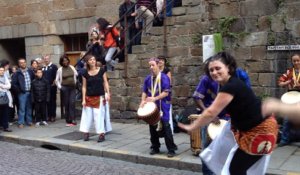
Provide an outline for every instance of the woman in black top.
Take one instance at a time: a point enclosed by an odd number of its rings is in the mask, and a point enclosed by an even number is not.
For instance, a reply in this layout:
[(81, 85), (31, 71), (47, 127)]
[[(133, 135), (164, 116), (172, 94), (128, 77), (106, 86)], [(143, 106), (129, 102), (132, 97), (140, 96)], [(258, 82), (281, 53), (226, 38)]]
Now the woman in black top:
[(166, 66), (167, 62), (167, 60), (165, 56), (158, 56), (159, 61), (159, 65), (158, 63), (160, 71), (168, 76), (170, 80), (170, 84), (171, 82), (171, 74), (170, 69)]
[(215, 119), (218, 114), (224, 109), (230, 114), (232, 131), (235, 137), (238, 147), (230, 163), (229, 169), (230, 175), (246, 175), (248, 169), (266, 154), (270, 154), (274, 148), (276, 142), (278, 129), (277, 123), (273, 116), (263, 116), (261, 109), (261, 102), (255, 95), (251, 89), (246, 86), (246, 84), (234, 76), (237, 65), (235, 60), (232, 56), (225, 52), (221, 52), (207, 60), (205, 67), (205, 73), (220, 84), (220, 90), (211, 106), (208, 107), (194, 123), (187, 125), (179, 124), (180, 127), (188, 131), (191, 131), (201, 126), (205, 126)]
[[(166, 64), (167, 64), (167, 60), (165, 56), (158, 56), (159, 61), (158, 64), (160, 71), (165, 74), (169, 77), (170, 83), (171, 88), (172, 88), (172, 84), (171, 79), (172, 78), (170, 69), (168, 68)], [(170, 114), (169, 122), (172, 132), (173, 135), (174, 131), (173, 121), (172, 110), (172, 103), (170, 109), (169, 114), (170, 112), (169, 116)], [(172, 93), (171, 90), (170, 93)]]
[(87, 71), (83, 74), (82, 81), (82, 103), (83, 107), (80, 127), (80, 131), (84, 132), (84, 141), (89, 141), (89, 131), (91, 126), (94, 120), (96, 132), (99, 135), (98, 142), (101, 142), (105, 140), (105, 133), (112, 130), (111, 125), (109, 118), (109, 112), (108, 103), (110, 100), (110, 95), (109, 86), (106, 73), (104, 69), (96, 66), (96, 61), (95, 57), (91, 55), (86, 55), (85, 59), (87, 63)]

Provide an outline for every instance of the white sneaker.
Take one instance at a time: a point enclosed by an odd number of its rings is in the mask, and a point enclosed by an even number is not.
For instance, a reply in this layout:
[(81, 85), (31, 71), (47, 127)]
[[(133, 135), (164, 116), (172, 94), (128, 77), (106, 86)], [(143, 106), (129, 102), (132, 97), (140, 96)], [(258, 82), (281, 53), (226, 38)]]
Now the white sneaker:
[(41, 122), (43, 123), (43, 125), (47, 126), (49, 124), (45, 121)]
[(37, 127), (41, 126), (40, 125), (40, 122), (38, 122), (34, 125)]

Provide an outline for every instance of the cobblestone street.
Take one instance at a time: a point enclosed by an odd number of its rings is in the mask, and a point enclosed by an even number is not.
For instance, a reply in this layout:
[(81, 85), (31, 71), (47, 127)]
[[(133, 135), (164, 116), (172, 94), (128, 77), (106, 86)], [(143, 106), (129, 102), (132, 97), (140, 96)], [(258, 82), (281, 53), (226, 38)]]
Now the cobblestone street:
[(199, 175), (200, 173), (165, 168), (131, 163), (107, 158), (103, 158), (91, 156), (87, 156), (64, 152), (62, 151), (56, 151), (40, 148), (36, 148), (28, 146), (22, 146), (10, 143), (0, 142), (0, 146), (1, 152), (6, 154), (1, 154), (0, 167), (0, 174), (21, 175), (41, 175), (39, 174), (48, 175), (111, 175), (174, 175)]

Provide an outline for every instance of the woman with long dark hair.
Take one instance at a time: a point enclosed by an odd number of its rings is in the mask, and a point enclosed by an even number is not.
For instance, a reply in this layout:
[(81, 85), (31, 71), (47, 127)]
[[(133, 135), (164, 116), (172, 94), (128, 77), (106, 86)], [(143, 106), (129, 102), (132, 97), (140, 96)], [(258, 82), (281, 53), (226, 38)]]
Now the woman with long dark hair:
[[(262, 108), (261, 101), (257, 98), (252, 90), (241, 80), (236, 77), (235, 74), (237, 66), (235, 59), (229, 54), (225, 52), (220, 52), (207, 60), (205, 66), (205, 73), (220, 85), (219, 91), (213, 103), (206, 109), (202, 112), (201, 117), (198, 117), (196, 121), (189, 125), (178, 124), (181, 128), (190, 131), (208, 124), (215, 119), (224, 108), (231, 117), (231, 130), (233, 133), (238, 146), (235, 150), (231, 150), (234, 154), (231, 161), (228, 153), (227, 157), (229, 164), (229, 173), (232, 175), (246, 175), (249, 168), (261, 159), (262, 159), (264, 155), (271, 154), (276, 143), (278, 130), (278, 126), (274, 116), (262, 116)], [(259, 172), (263, 174), (264, 169), (260, 169)], [(220, 171), (213, 173), (220, 174)]]
[(117, 63), (113, 58), (114, 55), (117, 50), (117, 39), (119, 36), (120, 35), (118, 30), (110, 24), (107, 20), (103, 18), (98, 18), (97, 21), (98, 28), (100, 32), (100, 40), (104, 41), (103, 45), (107, 52), (105, 57), (106, 65), (108, 71), (112, 71), (113, 70), (116, 63)]

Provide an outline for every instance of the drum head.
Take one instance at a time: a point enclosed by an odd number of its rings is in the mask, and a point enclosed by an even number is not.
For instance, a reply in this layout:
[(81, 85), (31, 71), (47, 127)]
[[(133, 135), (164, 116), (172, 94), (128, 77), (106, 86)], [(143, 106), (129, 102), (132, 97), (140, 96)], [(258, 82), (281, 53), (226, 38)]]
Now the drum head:
[(289, 91), (291, 92), (284, 93), (281, 97), (281, 101), (284, 103), (288, 104), (292, 104), (299, 103), (300, 101), (300, 92), (296, 91)]
[(156, 107), (157, 108), (155, 103), (153, 102), (147, 102), (142, 108), (140, 107), (137, 112), (137, 115), (141, 117), (147, 116), (155, 111)]
[(226, 120), (220, 119), (220, 123), (221, 124), (217, 125), (213, 123), (209, 124), (208, 128), (207, 129), (209, 137), (213, 140), (215, 137), (216, 139), (216, 136), (220, 134), (220, 133), (227, 122)]

